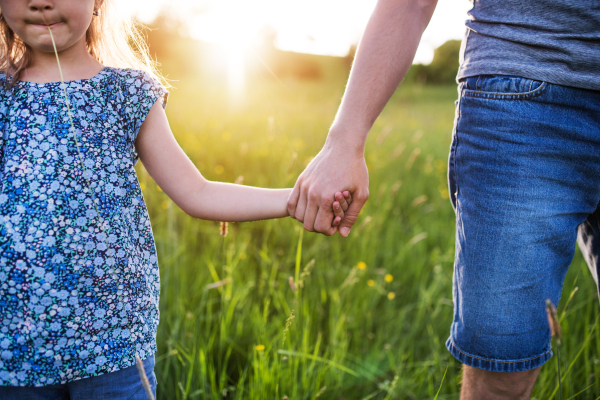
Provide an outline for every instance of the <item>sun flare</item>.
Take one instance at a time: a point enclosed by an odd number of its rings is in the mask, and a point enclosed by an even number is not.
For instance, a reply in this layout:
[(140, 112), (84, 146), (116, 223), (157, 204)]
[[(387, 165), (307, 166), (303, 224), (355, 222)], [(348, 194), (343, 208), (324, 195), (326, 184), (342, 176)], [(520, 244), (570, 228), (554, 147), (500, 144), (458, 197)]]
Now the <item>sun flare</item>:
[[(326, 55), (345, 56), (351, 46), (357, 44), (377, 0), (256, 0), (251, 2), (240, 0), (130, 0), (122, 6), (146, 21), (150, 21), (166, 8), (180, 18), (193, 38), (220, 45), (222, 50), (212, 61), (219, 70), (226, 71), (231, 93), (238, 96), (244, 93), (246, 62), (253, 55), (252, 47), (259, 43), (261, 33), (266, 28), (276, 33), (275, 46), (282, 50)], [(461, 39), (464, 33), (464, 22), (467, 10), (472, 6), (469, 0), (446, 0), (439, 3), (417, 51), (414, 62), (429, 63), (433, 56), (433, 49), (450, 39)]]

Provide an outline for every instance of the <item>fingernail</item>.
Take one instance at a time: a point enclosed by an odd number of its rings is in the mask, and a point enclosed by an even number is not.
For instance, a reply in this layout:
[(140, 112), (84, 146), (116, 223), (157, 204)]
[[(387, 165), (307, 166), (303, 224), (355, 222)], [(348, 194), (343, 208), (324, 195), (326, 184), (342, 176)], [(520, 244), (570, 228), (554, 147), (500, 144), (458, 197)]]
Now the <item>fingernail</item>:
[(346, 227), (342, 227), (340, 231), (341, 235), (345, 237), (349, 235), (350, 231), (350, 228)]

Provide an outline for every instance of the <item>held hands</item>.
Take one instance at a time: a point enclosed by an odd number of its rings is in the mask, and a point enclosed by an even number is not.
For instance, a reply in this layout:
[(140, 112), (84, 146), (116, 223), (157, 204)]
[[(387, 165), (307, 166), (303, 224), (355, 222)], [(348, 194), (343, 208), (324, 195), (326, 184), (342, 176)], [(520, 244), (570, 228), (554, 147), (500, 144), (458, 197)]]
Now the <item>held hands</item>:
[[(304, 224), (304, 228), (309, 231), (322, 233), (328, 236), (332, 235), (339, 231), (342, 237), (347, 237), (368, 197), (369, 176), (362, 150), (351, 149), (348, 145), (331, 141), (325, 145), (321, 151), (312, 161), (298, 179), (292, 192), (289, 197), (287, 206), (289, 215)], [(330, 195), (335, 192), (334, 198)]]

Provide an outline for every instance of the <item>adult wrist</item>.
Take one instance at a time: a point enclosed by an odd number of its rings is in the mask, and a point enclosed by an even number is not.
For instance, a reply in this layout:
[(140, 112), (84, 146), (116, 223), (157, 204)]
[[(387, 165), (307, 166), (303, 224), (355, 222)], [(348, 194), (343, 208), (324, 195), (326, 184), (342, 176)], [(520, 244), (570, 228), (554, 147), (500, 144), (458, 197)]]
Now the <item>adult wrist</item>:
[(363, 156), (365, 147), (366, 138), (368, 134), (368, 130), (354, 129), (333, 125), (330, 130), (327, 137), (326, 142), (324, 147), (334, 149), (337, 151), (344, 151), (353, 154)]

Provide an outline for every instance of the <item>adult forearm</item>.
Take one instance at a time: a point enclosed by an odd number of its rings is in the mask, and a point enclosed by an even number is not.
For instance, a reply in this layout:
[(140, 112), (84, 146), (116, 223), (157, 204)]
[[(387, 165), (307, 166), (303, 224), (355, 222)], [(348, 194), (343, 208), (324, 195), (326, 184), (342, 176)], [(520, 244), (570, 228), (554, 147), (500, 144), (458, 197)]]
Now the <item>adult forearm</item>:
[(368, 132), (411, 65), (421, 36), (433, 13), (437, 0), (379, 0), (363, 34), (342, 102), (323, 148), (298, 179), (288, 200), (288, 213), (304, 224), (305, 229), (330, 235), (336, 232), (331, 226), (333, 215), (331, 211), (332, 193), (345, 190), (352, 194), (353, 200), (339, 226), (339, 231), (342, 236), (348, 235), (369, 195), (369, 183), (368, 172), (364, 157), (364, 147)]
[(423, 32), (431, 19), (437, 0), (379, 0), (368, 23), (358, 48), (346, 90), (328, 138), (328, 142), (343, 142), (346, 148), (352, 148), (362, 153), (368, 132), (410, 67)]
[(216, 182), (206, 181), (193, 197), (193, 201), (186, 204), (184, 211), (193, 217), (208, 220), (235, 222), (240, 222), (279, 218), (288, 216), (286, 204), (291, 189), (270, 189)]

